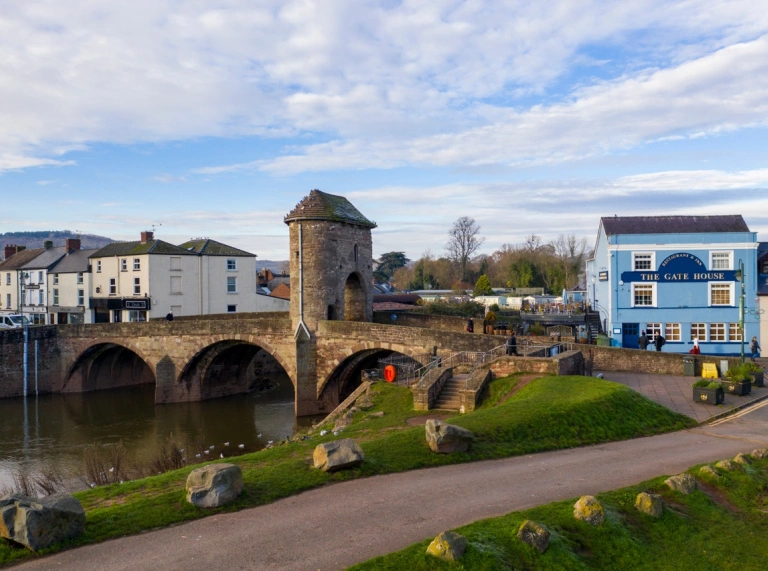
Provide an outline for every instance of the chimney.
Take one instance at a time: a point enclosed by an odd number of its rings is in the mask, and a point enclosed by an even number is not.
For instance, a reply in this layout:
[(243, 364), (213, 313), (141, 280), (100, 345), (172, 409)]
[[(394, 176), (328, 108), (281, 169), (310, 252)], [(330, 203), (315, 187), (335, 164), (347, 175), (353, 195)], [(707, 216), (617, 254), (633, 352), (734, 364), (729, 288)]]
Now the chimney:
[(81, 240), (78, 238), (67, 238), (65, 241), (65, 248), (68, 254), (69, 253), (74, 250), (81, 250)]
[(44, 241), (44, 248), (47, 249), (51, 249), (53, 246), (53, 241), (51, 240), (48, 240)]
[(6, 260), (8, 259), (16, 253), (17, 253), (18, 249), (17, 245), (12, 245), (6, 244), (4, 248), (4, 259)]
[(141, 243), (146, 243), (152, 240), (153, 240), (153, 232), (151, 231), (142, 231), (141, 234)]

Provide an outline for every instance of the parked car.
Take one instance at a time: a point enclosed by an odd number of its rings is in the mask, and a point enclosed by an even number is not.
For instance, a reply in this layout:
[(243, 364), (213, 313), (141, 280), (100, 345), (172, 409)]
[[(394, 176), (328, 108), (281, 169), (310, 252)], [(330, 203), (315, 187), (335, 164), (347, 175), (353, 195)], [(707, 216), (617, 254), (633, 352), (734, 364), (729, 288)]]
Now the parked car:
[(29, 320), (25, 317), (21, 315), (16, 314), (14, 315), (0, 316), (0, 329), (15, 329), (22, 328), (25, 324), (29, 324)]

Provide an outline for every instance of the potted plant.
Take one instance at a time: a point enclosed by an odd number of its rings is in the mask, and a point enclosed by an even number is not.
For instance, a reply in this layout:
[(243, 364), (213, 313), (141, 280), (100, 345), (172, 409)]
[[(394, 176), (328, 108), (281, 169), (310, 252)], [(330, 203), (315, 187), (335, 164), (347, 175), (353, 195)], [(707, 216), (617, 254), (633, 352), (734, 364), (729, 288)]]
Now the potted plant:
[(730, 368), (726, 374), (727, 389), (729, 393), (741, 396), (750, 394), (751, 390), (751, 378), (744, 365), (738, 365), (740, 366)]
[(753, 362), (745, 363), (744, 367), (746, 371), (752, 378), (752, 384), (757, 387), (764, 387), (764, 371), (757, 363)]
[(489, 310), (485, 316), (485, 332), (489, 334), (494, 334), (494, 327), (497, 319), (496, 315), (494, 311)]
[(702, 379), (697, 381), (692, 385), (693, 389), (693, 400), (696, 402), (702, 402), (715, 405), (720, 404), (724, 402), (724, 396), (725, 392), (722, 384), (717, 381), (711, 381), (706, 379)]

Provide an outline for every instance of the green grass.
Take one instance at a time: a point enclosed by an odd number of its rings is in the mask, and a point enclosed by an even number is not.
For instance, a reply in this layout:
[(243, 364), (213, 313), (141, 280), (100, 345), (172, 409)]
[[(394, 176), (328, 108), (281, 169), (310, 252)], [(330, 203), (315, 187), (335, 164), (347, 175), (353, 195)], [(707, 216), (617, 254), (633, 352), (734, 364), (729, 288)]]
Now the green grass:
[[(410, 390), (381, 383), (372, 386), (374, 409), (355, 413), (353, 423), (338, 436), (329, 433), (321, 437), (318, 429), (309, 439), (221, 461), (238, 464), (243, 472), (245, 491), (237, 501), (221, 508), (201, 511), (185, 502), (184, 484), (191, 467), (148, 478), (75, 493), (87, 512), (86, 533), (62, 547), (86, 544), (161, 527), (210, 515), (265, 504), (318, 486), (356, 478), (449, 464), (496, 458), (666, 432), (692, 426), (694, 421), (660, 406), (619, 384), (599, 379), (582, 377), (544, 377), (533, 381), (509, 399), (495, 406), (487, 405), (472, 413), (448, 420), (472, 430), (477, 438), (471, 453), (444, 455), (432, 453), (426, 444), (423, 426), (407, 427), (405, 419), (429, 413), (414, 412)], [(311, 468), (312, 451), (317, 444), (343, 437), (354, 438), (366, 453), (366, 462), (357, 469), (328, 474)], [(494, 380), (489, 387), (489, 402), (497, 403), (516, 385), (518, 376)], [(0, 540), (0, 566), (30, 554)], [(382, 418), (371, 418), (370, 414), (380, 410), (386, 412)], [(54, 546), (48, 553), (62, 549)]]
[[(718, 482), (711, 482), (721, 495), (697, 491), (687, 496), (669, 490), (660, 477), (642, 484), (597, 496), (606, 510), (606, 522), (598, 528), (573, 519), (573, 504), (577, 498), (474, 523), (454, 530), (468, 538), (468, 550), (459, 562), (447, 563), (425, 554), (429, 539), (397, 552), (350, 568), (355, 571), (373, 570), (380, 571), (407, 569), (411, 571), (442, 570), (500, 570), (504, 569), (547, 570), (663, 570), (678, 571), (725, 570), (744, 571), (765, 569), (768, 558), (768, 516), (768, 461), (760, 461), (744, 470), (725, 474)], [(518, 540), (515, 533), (526, 518), (536, 521), (547, 527), (551, 534), (549, 547), (543, 555)], [(636, 495), (644, 491), (661, 494), (667, 507), (659, 520), (637, 512), (633, 506)], [(695, 475), (697, 468), (689, 471)]]

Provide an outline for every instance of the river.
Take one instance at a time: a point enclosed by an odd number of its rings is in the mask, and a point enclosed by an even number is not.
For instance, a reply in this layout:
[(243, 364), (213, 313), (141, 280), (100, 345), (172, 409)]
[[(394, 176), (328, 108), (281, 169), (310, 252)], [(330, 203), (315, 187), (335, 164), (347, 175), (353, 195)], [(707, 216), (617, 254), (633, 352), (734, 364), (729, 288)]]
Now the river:
[(14, 472), (22, 471), (35, 477), (47, 465), (52, 466), (67, 477), (70, 487), (84, 487), (77, 475), (82, 472), (84, 448), (94, 445), (113, 445), (122, 441), (127, 450), (129, 461), (145, 462), (151, 458), (159, 443), (167, 442), (169, 436), (194, 439), (201, 431), (207, 445), (215, 446), (210, 457), (216, 458), (260, 450), (270, 441), (276, 441), (292, 435), (297, 428), (309, 426), (313, 418), (296, 419), (294, 415), (294, 390), (288, 376), (276, 376), (272, 381), (276, 388), (267, 392), (238, 395), (200, 402), (154, 405), (154, 384), (76, 394), (57, 394), (0, 400), (0, 491), (12, 484)]

